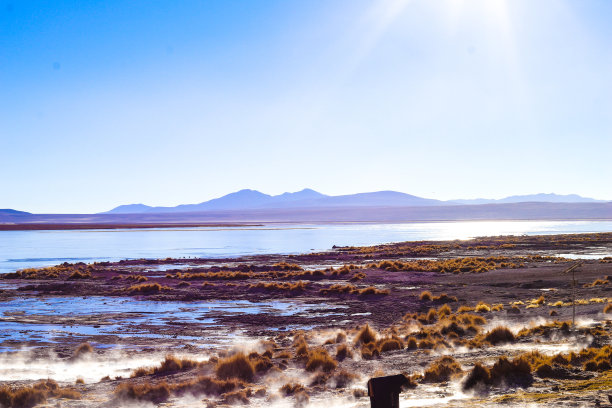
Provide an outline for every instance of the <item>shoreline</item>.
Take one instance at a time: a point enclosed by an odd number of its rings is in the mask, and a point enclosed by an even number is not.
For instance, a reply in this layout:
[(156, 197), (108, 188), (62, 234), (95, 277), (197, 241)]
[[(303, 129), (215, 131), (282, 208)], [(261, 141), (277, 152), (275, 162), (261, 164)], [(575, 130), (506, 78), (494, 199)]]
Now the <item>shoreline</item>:
[[(250, 407), (265, 407), (276, 402), (306, 406), (309, 398), (315, 407), (323, 400), (332, 406), (361, 407), (367, 403), (365, 384), (372, 376), (403, 374), (410, 378), (414, 386), (400, 397), (413, 402), (441, 395), (454, 396), (476, 363), (490, 367), (494, 361), (507, 357), (512, 361), (525, 353), (526, 358), (551, 358), (592, 347), (605, 352), (612, 337), (612, 324), (603, 310), (612, 302), (612, 258), (578, 261), (559, 257), (563, 253), (588, 253), (593, 247), (612, 253), (612, 233), (498, 236), (463, 241), (410, 241), (353, 248), (345, 245), (328, 251), (279, 256), (273, 254), (220, 258), (127, 260), (115, 262), (61, 264), (55, 267), (29, 269), (0, 277), (0, 324), (5, 326), (0, 347), (4, 365), (30, 373), (21, 360), (51, 368), (48, 376), (82, 394), (77, 401), (61, 401), (62, 407), (92, 407), (124, 406), (151, 400), (156, 406), (187, 407), (193, 400), (184, 400), (179, 390), (186, 388), (205, 398), (205, 406), (222, 406), (239, 402)], [(585, 360), (574, 366), (545, 371), (531, 361), (524, 381), (512, 389), (484, 384), (483, 394), (463, 393), (446, 407), (490, 407), (494, 402), (508, 401), (519, 406), (541, 401), (544, 407), (564, 406), (565, 401), (581, 401), (591, 406), (599, 400), (597, 387), (606, 390), (612, 370), (597, 373), (581, 367)], [(246, 392), (237, 401), (232, 393), (204, 391), (192, 382), (197, 379), (207, 384), (226, 380), (217, 376), (216, 366), (239, 348), (252, 364), (254, 373), (237, 385), (236, 392)], [(570, 276), (562, 274), (572, 265), (582, 262), (577, 278), (577, 327), (568, 332), (563, 322), (572, 320)], [(452, 363), (453, 375), (425, 377), (443, 355)], [(118, 390), (142, 386), (142, 397), (116, 402)], [(8, 377), (0, 385), (30, 386), (39, 378), (33, 373), (26, 380)], [(169, 391), (161, 402), (146, 390), (167, 383)], [(308, 369), (309, 361), (323, 354), (327, 369)], [(500, 325), (512, 332), (499, 342), (489, 336)], [(302, 400), (282, 390), (287, 384), (299, 384)], [(156, 372), (154, 369), (170, 355), (188, 360), (161, 364), (169, 371)], [(91, 349), (80, 365), (77, 352), (85, 341)], [(375, 340), (359, 341), (367, 326)], [(538, 357), (527, 353), (535, 349), (552, 357)], [(85, 384), (74, 383), (78, 375), (85, 376)], [(73, 366), (73, 375), (60, 370)], [(95, 376), (87, 371), (95, 365)]]
[(36, 223), (0, 223), (0, 231), (67, 230), (102, 230), (131, 229), (160, 229), (158, 230), (180, 228), (184, 229), (199, 228), (227, 228), (272, 227), (276, 229), (293, 229), (297, 226), (311, 225), (315, 226), (328, 225), (334, 226), (341, 225), (386, 225), (409, 224), (433, 224), (456, 223), (527, 222), (612, 222), (612, 218), (583, 218), (567, 219), (563, 218), (555, 219), (510, 219), (506, 218), (500, 219), (478, 219), (464, 219), (446, 220), (442, 219), (430, 220), (407, 220), (385, 221), (286, 221), (237, 222), (191, 223), (168, 223), (164, 222), (154, 223)]

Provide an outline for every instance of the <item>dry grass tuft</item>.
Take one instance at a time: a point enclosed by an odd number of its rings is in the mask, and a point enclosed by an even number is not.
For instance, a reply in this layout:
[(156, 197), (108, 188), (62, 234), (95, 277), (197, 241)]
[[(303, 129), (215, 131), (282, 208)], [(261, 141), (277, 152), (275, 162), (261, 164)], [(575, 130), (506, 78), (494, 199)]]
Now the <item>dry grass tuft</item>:
[(230, 357), (219, 360), (215, 368), (216, 376), (221, 379), (229, 379), (234, 378), (243, 380), (248, 382), (252, 382), (254, 378), (255, 370), (250, 360), (242, 353), (237, 353)]
[(285, 396), (291, 396), (297, 394), (297, 393), (305, 391), (305, 387), (301, 384), (297, 383), (286, 383), (278, 390)]
[(35, 383), (31, 386), (12, 388), (6, 385), (0, 387), (0, 406), (8, 408), (30, 408), (38, 404), (43, 403), (50, 397), (73, 399), (81, 399), (81, 394), (72, 389), (60, 387), (55, 381), (49, 379)]
[(452, 310), (448, 304), (444, 304), (437, 310), (438, 318), (443, 318), (441, 317), (447, 316), (452, 314)]
[(167, 355), (159, 367), (147, 368), (138, 368), (132, 373), (131, 378), (139, 377), (147, 375), (165, 375), (181, 371), (185, 371), (200, 366), (200, 363), (194, 360), (188, 359), (181, 359), (171, 355)]
[(127, 290), (132, 294), (149, 294), (158, 293), (164, 290), (168, 290), (172, 289), (166, 286), (163, 286), (158, 283), (142, 283), (142, 284), (130, 286)]
[(492, 344), (493, 345), (509, 343), (512, 343), (516, 341), (516, 338), (512, 332), (505, 326), (498, 326), (490, 331), (485, 335), (484, 340)]
[(423, 375), (423, 382), (429, 383), (440, 382), (446, 382), (453, 376), (462, 372), (461, 366), (459, 364), (452, 356), (444, 356), (432, 363), (425, 371)]
[(466, 379), (463, 384), (463, 389), (466, 390), (473, 388), (478, 384), (489, 386), (496, 385), (518, 386), (525, 387), (531, 385), (533, 381), (532, 369), (530, 364), (525, 356), (520, 356), (510, 361), (506, 356), (502, 356), (498, 360), (490, 369), (476, 362), (474, 367)]
[(332, 357), (329, 354), (326, 349), (316, 349), (309, 353), (307, 362), (305, 367), (307, 371), (314, 371), (320, 368), (323, 372), (330, 372), (334, 370), (337, 366), (337, 361)]
[(114, 390), (115, 400), (124, 400), (126, 399), (140, 401), (146, 401), (158, 404), (167, 401), (169, 398), (171, 393), (170, 388), (166, 382), (161, 382), (161, 383), (153, 385), (149, 383), (140, 384), (126, 383), (122, 383)]
[(368, 325), (370, 324), (367, 324), (361, 328), (356, 337), (354, 341), (355, 344), (367, 344), (371, 342), (375, 342), (377, 337), (377, 333)]
[(583, 285), (584, 288), (592, 288), (592, 287), (608, 285), (609, 283), (610, 282), (606, 279), (596, 279), (596, 280), (590, 283), (586, 284)]
[(612, 303), (608, 303), (605, 307), (604, 306), (603, 313), (607, 314), (612, 312)]
[(75, 271), (69, 275), (67, 279), (69, 280), (88, 279), (92, 278), (92, 276), (90, 272), (82, 272), (78, 270)]
[(427, 290), (424, 291), (420, 293), (419, 300), (422, 301), (431, 301), (433, 296), (431, 292)]
[(341, 361), (342, 361), (347, 358), (352, 358), (353, 354), (351, 350), (347, 344), (343, 343), (343, 344), (339, 345), (336, 350), (336, 357), (335, 355), (336, 360)]
[(295, 348), (295, 352), (297, 357), (305, 357), (308, 355), (309, 351), (309, 347), (305, 339), (303, 334), (299, 334), (294, 337), (293, 345)]
[(418, 348), (418, 346), (416, 338), (412, 336), (411, 336), (407, 339), (406, 348), (409, 350), (414, 350)]
[(479, 302), (475, 307), (475, 309), (474, 310), (479, 313), (491, 312), (491, 306), (483, 302)]
[(82, 357), (88, 354), (90, 354), (94, 352), (93, 348), (89, 343), (85, 342), (85, 343), (80, 344), (76, 349), (73, 355), (73, 359), (77, 359)]
[(177, 395), (182, 395), (188, 393), (196, 396), (201, 394), (212, 395), (220, 395), (239, 389), (244, 388), (244, 383), (239, 380), (234, 378), (226, 380), (220, 380), (205, 376), (201, 376), (196, 379), (172, 385), (172, 392)]
[(402, 340), (396, 337), (391, 337), (393, 338), (389, 338), (381, 339), (378, 343), (378, 347), (380, 351), (381, 352), (385, 352), (404, 349), (403, 348), (403, 344)]

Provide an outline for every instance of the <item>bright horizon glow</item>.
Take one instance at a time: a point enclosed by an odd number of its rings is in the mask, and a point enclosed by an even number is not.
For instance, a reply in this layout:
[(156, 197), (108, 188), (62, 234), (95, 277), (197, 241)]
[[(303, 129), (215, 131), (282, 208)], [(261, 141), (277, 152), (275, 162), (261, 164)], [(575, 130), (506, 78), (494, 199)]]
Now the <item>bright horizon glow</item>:
[(612, 27), (608, 24), (612, 3), (603, 1), (445, 0), (434, 2), (423, 0), (342, 0), (320, 3), (268, 0), (253, 4), (188, 0), (179, 3), (111, 0), (102, 4), (63, 0), (51, 3), (0, 1), (0, 207), (40, 213), (99, 213), (123, 204), (142, 203), (156, 207), (198, 203), (246, 188), (273, 195), (309, 188), (331, 196), (388, 189), (440, 200), (502, 197), (541, 193), (572, 194), (612, 201), (612, 74)]

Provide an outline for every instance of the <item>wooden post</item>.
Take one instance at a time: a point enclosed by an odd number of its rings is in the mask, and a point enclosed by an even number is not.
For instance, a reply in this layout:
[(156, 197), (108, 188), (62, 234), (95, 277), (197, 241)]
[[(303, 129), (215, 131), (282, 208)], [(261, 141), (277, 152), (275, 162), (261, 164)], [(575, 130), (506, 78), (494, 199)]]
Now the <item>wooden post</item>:
[(573, 280), (572, 289), (572, 304), (573, 308), (572, 325), (572, 329), (576, 330), (575, 329), (576, 305), (575, 303), (576, 301), (576, 290), (575, 269), (577, 268), (573, 268), (572, 271), (572, 282)]
[(572, 274), (572, 303), (573, 311), (572, 309), (573, 314), (572, 319), (572, 329), (575, 329), (576, 307), (576, 286), (575, 271), (582, 265), (582, 261), (579, 261), (564, 271), (563, 273), (567, 273), (571, 272)]
[(407, 386), (409, 382), (405, 376), (401, 374), (396, 375), (372, 378), (367, 382), (368, 394), (370, 398), (371, 408), (399, 408), (399, 397), (402, 387)]

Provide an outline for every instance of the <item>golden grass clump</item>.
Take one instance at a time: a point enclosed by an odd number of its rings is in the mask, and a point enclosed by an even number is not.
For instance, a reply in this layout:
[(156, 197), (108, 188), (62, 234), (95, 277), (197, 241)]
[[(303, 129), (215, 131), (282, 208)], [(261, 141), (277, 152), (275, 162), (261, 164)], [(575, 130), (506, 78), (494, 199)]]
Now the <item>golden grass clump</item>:
[(431, 292), (427, 290), (424, 291), (420, 293), (419, 300), (422, 301), (431, 301), (433, 297)]
[(158, 384), (143, 383), (145, 384), (121, 383), (114, 391), (115, 400), (124, 400), (126, 399), (140, 401), (146, 401), (158, 404), (167, 401), (169, 398), (171, 393), (170, 388), (166, 382), (162, 382)]
[(142, 283), (142, 284), (130, 286), (127, 290), (132, 294), (147, 294), (158, 293), (164, 290), (168, 290), (172, 289), (166, 286), (163, 286), (158, 283)]
[(445, 293), (442, 293), (442, 294), (435, 296), (432, 297), (432, 301), (436, 303), (444, 303), (457, 302), (458, 298), (454, 296), (450, 296)]
[(252, 382), (255, 374), (255, 370), (251, 362), (244, 353), (237, 353), (232, 356), (219, 360), (215, 368), (215, 373), (218, 378), (223, 379), (229, 379), (234, 378), (243, 380), (248, 382)]
[(337, 367), (337, 363), (335, 359), (329, 355), (326, 349), (315, 349), (309, 353), (307, 362), (305, 367), (307, 371), (314, 371), (320, 368), (323, 372), (331, 372)]
[(365, 324), (360, 330), (357, 334), (354, 341), (355, 344), (367, 344), (371, 342), (375, 342), (377, 338), (377, 333), (368, 325), (370, 324)]
[(297, 383), (286, 383), (278, 390), (285, 396), (291, 396), (297, 394), (297, 393), (305, 391), (305, 387), (301, 384)]
[(530, 385), (533, 381), (532, 369), (527, 359), (522, 356), (520, 356), (510, 361), (506, 356), (502, 356), (498, 360), (490, 369), (477, 362), (474, 367), (470, 372), (462, 386), (465, 391), (473, 388), (479, 384), (486, 386), (495, 386), (503, 384), (510, 386), (520, 386), (525, 387)]
[(369, 342), (371, 343), (364, 344), (362, 345), (361, 350), (361, 354), (362, 358), (368, 360), (379, 357), (380, 355), (380, 351), (377, 346), (378, 345), (374, 342)]
[(346, 343), (343, 343), (338, 346), (336, 350), (336, 354), (335, 358), (339, 361), (343, 361), (344, 359), (353, 357), (353, 353), (349, 347)]
[(275, 264), (272, 267), (273, 270), (290, 271), (302, 271), (303, 269), (302, 267), (297, 264), (291, 264), (283, 261)]
[(529, 328), (524, 328), (518, 332), (517, 337), (541, 336), (543, 337), (550, 338), (554, 334), (559, 334), (568, 335), (570, 332), (571, 322), (567, 321), (561, 322), (556, 320), (551, 322), (541, 325)]
[(237, 390), (228, 392), (221, 395), (221, 402), (226, 405), (249, 404), (249, 399), (252, 395), (252, 391), (249, 387), (249, 389)]
[(476, 305), (474, 310), (479, 313), (491, 312), (491, 306), (481, 301)]
[(67, 279), (69, 280), (88, 279), (92, 278), (92, 276), (90, 272), (89, 271), (85, 272), (82, 272), (78, 270), (76, 270), (69, 275)]
[(356, 290), (358, 291), (352, 292), (360, 296), (379, 295), (383, 296), (385, 295), (389, 295), (390, 291), (387, 289), (378, 289), (374, 286), (370, 286), (365, 288), (360, 289)]
[(308, 355), (309, 351), (309, 347), (303, 335), (304, 334), (299, 334), (294, 337), (293, 345), (295, 349), (296, 356), (300, 357), (304, 357)]
[(601, 286), (609, 284), (609, 281), (606, 279), (596, 279), (596, 280), (590, 283), (586, 284), (583, 285), (584, 288), (592, 288), (597, 286)]
[(406, 342), (406, 348), (409, 350), (414, 350), (418, 348), (417, 339), (413, 336), (409, 336)]
[(452, 310), (448, 304), (444, 304), (438, 309), (437, 314), (439, 318), (452, 314)]
[(30, 408), (38, 404), (43, 403), (50, 397), (73, 399), (80, 399), (82, 394), (72, 389), (60, 387), (55, 381), (48, 379), (49, 380), (39, 381), (31, 386), (27, 386), (12, 388), (6, 385), (0, 387), (0, 406), (8, 408)]
[(83, 343), (81, 343), (75, 350), (73, 354), (73, 359), (77, 359), (89, 354), (93, 353), (94, 351), (93, 347), (87, 342)]
[(608, 303), (605, 307), (604, 306), (603, 313), (607, 314), (612, 312), (612, 303)]
[(453, 376), (462, 372), (461, 366), (459, 364), (452, 356), (444, 356), (433, 362), (426, 370), (425, 370), (422, 381), (426, 383), (445, 382), (449, 380)]
[(389, 338), (385, 338), (378, 341), (378, 347), (380, 351), (381, 352), (385, 352), (404, 349), (403, 348), (404, 345), (402, 340), (396, 337), (393, 337)]
[(255, 352), (250, 353), (248, 357), (252, 364), (254, 369), (256, 373), (266, 372), (274, 366), (271, 359), (271, 351), (269, 350), (260, 355)]
[(359, 272), (355, 274), (349, 279), (350, 282), (354, 282), (365, 279), (367, 276), (366, 274), (362, 272)]
[(122, 278), (129, 281), (132, 281), (140, 283), (148, 281), (148, 279), (146, 276), (140, 275), (120, 275), (120, 278)]
[(244, 388), (245, 384), (241, 381), (235, 378), (225, 380), (221, 380), (205, 376), (201, 376), (193, 380), (187, 381), (172, 385), (171, 390), (175, 395), (182, 395), (188, 393), (196, 396), (201, 394), (212, 395), (220, 395), (239, 389)]
[(343, 284), (334, 284), (326, 288), (321, 288), (318, 292), (324, 295), (333, 294), (347, 294), (363, 296), (374, 295), (387, 295), (391, 292), (387, 289), (378, 289), (372, 286), (364, 288), (359, 288), (351, 284), (341, 285)]
[(181, 359), (171, 355), (167, 355), (160, 365), (161, 366), (150, 368), (139, 368), (134, 371), (131, 376), (132, 378), (141, 376), (154, 374), (157, 375), (164, 375), (174, 373), (180, 371), (185, 371), (200, 366), (200, 363), (194, 360), (188, 359)]
[(512, 343), (516, 341), (515, 335), (505, 326), (498, 326), (493, 329), (486, 334), (484, 340), (492, 344), (493, 345), (509, 343)]

